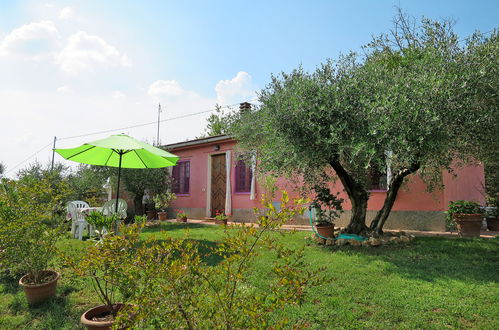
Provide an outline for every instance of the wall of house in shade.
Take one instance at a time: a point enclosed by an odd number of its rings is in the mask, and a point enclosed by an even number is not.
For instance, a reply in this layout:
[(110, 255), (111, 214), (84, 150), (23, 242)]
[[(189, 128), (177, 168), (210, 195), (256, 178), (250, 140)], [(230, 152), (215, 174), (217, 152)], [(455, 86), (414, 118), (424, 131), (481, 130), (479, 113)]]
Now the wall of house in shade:
[[(463, 199), (475, 200), (479, 202), (485, 201), (480, 189), (484, 178), (483, 166), (470, 166), (457, 171), (457, 178), (443, 172), (443, 180), (444, 188), (432, 192), (428, 192), (424, 183), (418, 175), (411, 177), (399, 192), (391, 214), (384, 228), (390, 229), (413, 230), (445, 230), (445, 217), (444, 212), (450, 200)], [(209, 190), (208, 169), (210, 157), (232, 150), (231, 169), (231, 181), (232, 221), (249, 222), (254, 221), (253, 208), (261, 206), (260, 200), (263, 189), (260, 183), (256, 182), (256, 199), (251, 201), (249, 192), (239, 193), (235, 192), (236, 182), (234, 167), (236, 160), (233, 150), (237, 142), (229, 138), (220, 137), (215, 141), (192, 141), (191, 145), (179, 144), (167, 146), (170, 151), (179, 156), (181, 161), (190, 160), (190, 174), (189, 193), (178, 196), (176, 201), (172, 205), (172, 209), (184, 209), (192, 219), (202, 219), (211, 215), (207, 207)], [(340, 196), (345, 200), (344, 207), (345, 211), (337, 223), (339, 227), (347, 224), (350, 214), (351, 204), (341, 184), (338, 180), (330, 184), (332, 191), (340, 192)], [(374, 217), (377, 211), (382, 207), (386, 193), (385, 191), (372, 191), (368, 205), (368, 224)], [(292, 197), (297, 197), (296, 186), (286, 179), (280, 178), (278, 182), (279, 189), (286, 189)], [(303, 224), (308, 223), (308, 211), (303, 216), (296, 218), (293, 222)], [(274, 199), (277, 204), (281, 196), (278, 192)]]

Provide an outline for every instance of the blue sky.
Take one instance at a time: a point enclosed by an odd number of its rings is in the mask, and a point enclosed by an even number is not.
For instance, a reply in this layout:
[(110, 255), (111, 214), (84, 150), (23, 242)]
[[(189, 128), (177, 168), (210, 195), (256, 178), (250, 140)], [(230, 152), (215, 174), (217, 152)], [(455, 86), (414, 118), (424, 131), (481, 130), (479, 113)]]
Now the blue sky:
[[(499, 1), (218, 1), (14, 1), (0, 0), (0, 104), (1, 140), (10, 142), (0, 145), (0, 160), (10, 169), (52, 140), (54, 135), (64, 137), (137, 124), (155, 120), (157, 103), (161, 102), (166, 110), (163, 119), (210, 109), (217, 103), (230, 104), (255, 98), (255, 92), (264, 87), (272, 73), (291, 70), (300, 65), (311, 71), (321, 62), (352, 50), (357, 50), (374, 35), (388, 31), (397, 6), (416, 18), (424, 16), (435, 19), (452, 18), (456, 20), (455, 31), (464, 38), (475, 30), (488, 31), (499, 25)], [(171, 143), (199, 136), (205, 124), (206, 114), (161, 124), (161, 142)], [(124, 131), (131, 135), (152, 141), (157, 128), (150, 126)], [(79, 139), (61, 140), (59, 146), (78, 144), (108, 135), (102, 134)], [(51, 154), (49, 146), (37, 155), (38, 160), (47, 161)]]

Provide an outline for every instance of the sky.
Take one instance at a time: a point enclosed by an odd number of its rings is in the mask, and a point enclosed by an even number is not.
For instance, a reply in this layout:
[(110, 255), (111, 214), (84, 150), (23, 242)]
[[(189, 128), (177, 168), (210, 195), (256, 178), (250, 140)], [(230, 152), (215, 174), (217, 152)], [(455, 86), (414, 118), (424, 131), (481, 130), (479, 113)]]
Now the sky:
[[(415, 18), (455, 19), (455, 31), (462, 39), (476, 30), (486, 32), (499, 26), (499, 1), (394, 0), (360, 1), (329, 0), (287, 1), (233, 0), (187, 1), (151, 1), (112, 0), (50, 1), (0, 0), (0, 161), (5, 165), (8, 177), (14, 177), (17, 171), (36, 161), (47, 163), (51, 160), (54, 136), (58, 147), (70, 147), (118, 133), (124, 133), (151, 143), (157, 139), (157, 125), (153, 124), (132, 128), (128, 127), (156, 121), (158, 116), (158, 103), (162, 106), (160, 130), (160, 144), (179, 142), (198, 137), (203, 133), (209, 113), (217, 104), (234, 109), (242, 101), (255, 102), (259, 91), (270, 81), (271, 75), (290, 71), (300, 66), (310, 71), (327, 59), (336, 59), (340, 54), (358, 50), (374, 36), (390, 30), (397, 6)], [(69, 163), (56, 154), (55, 161)]]

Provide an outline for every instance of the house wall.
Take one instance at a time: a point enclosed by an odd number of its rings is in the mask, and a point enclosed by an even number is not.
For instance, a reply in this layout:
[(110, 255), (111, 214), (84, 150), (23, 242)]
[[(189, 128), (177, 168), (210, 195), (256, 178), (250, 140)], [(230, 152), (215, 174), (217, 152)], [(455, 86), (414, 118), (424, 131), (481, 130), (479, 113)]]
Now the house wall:
[[(483, 201), (483, 197), (477, 188), (483, 180), (483, 167), (469, 167), (458, 172), (458, 180), (453, 180), (450, 175), (443, 174), (445, 190), (437, 190), (431, 193), (427, 191), (426, 186), (419, 176), (411, 176), (400, 190), (390, 215), (385, 225), (385, 229), (420, 230), (428, 230), (441, 231), (445, 230), (445, 217), (443, 212), (446, 208), (449, 200), (458, 199), (468, 199)], [(183, 208), (192, 219), (202, 219), (207, 216), (206, 209), (208, 193), (208, 158), (212, 155), (220, 154), (233, 149), (236, 143), (229, 139), (222, 141), (173, 149), (169, 150), (179, 156), (181, 160), (191, 160), (190, 187), (190, 193), (184, 196), (180, 195), (172, 204), (172, 208)], [(246, 222), (254, 221), (253, 208), (261, 206), (260, 200), (263, 189), (257, 179), (256, 190), (256, 199), (251, 201), (249, 193), (235, 193), (234, 153), (232, 153), (231, 185), (232, 193), (232, 221)], [(340, 197), (345, 200), (343, 206), (345, 211), (337, 222), (336, 226), (346, 226), (350, 216), (351, 204), (339, 180), (330, 184), (332, 191), (340, 193)], [(372, 191), (368, 204), (367, 223), (369, 224), (383, 204), (386, 195), (385, 191)], [(299, 197), (295, 190), (296, 186), (284, 178), (280, 178), (277, 183), (280, 189), (285, 189), (290, 193), (290, 197)], [(306, 211), (305, 214), (292, 221), (297, 224), (309, 224), (309, 215)], [(278, 191), (274, 200), (277, 204), (282, 195)], [(215, 145), (220, 145), (220, 150), (214, 151)]]
[(453, 174), (445, 172), (443, 175), (443, 183), (445, 187), (443, 201), (444, 209), (451, 201), (460, 200), (468, 200), (477, 202), (485, 206), (485, 194), (484, 189), (485, 181), (484, 168), (481, 164), (476, 166), (469, 166), (456, 169)]

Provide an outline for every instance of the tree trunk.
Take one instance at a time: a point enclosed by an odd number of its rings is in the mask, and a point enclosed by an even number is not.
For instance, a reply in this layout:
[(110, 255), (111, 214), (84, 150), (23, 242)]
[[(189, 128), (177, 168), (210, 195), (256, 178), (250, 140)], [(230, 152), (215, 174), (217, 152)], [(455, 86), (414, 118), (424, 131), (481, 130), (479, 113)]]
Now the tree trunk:
[(392, 179), (389, 185), (387, 194), (384, 203), (383, 207), (378, 211), (376, 216), (372, 222), (370, 228), (372, 232), (379, 235), (384, 234), (382, 229), (390, 213), (397, 196), (399, 190), (403, 182), (405, 177), (417, 171), (420, 167), (420, 163), (413, 163), (410, 167), (397, 171), (396, 175)]
[(144, 211), (142, 203), (143, 195), (141, 195), (135, 194), (134, 199), (134, 214), (140, 216), (144, 214)]
[(365, 223), (367, 203), (369, 197), (368, 193), (361, 183), (357, 182), (343, 167), (337, 160), (332, 160), (330, 164), (340, 179), (347, 193), (352, 205), (350, 222), (345, 229), (345, 232), (355, 234), (364, 234), (368, 228)]

